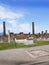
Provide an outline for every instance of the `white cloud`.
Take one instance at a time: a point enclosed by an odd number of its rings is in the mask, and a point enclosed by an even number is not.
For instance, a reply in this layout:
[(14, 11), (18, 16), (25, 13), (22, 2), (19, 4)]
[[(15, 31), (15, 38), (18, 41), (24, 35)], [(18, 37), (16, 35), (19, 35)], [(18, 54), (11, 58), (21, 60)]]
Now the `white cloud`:
[[(10, 23), (10, 26), (6, 26), (6, 31), (7, 33), (9, 29), (10, 31), (15, 33), (19, 32), (23, 32), (28, 33), (26, 32), (31, 32), (31, 28), (30, 24), (25, 22), (23, 23), (18, 22), (17, 19), (19, 20), (20, 18), (24, 18), (24, 15), (21, 13), (17, 13), (10, 10), (7, 10), (5, 7), (1, 6), (0, 7), (0, 18), (1, 20), (5, 20), (8, 24), (9, 25)], [(0, 23), (0, 31), (3, 31), (2, 25)]]
[(28, 33), (32, 31), (31, 28), (30, 24), (25, 22), (26, 23), (19, 23), (14, 20), (10, 21), (9, 21), (11, 25), (11, 27), (8, 27), (7, 30), (11, 30), (9, 31), (16, 33), (21, 32)]
[(1, 6), (0, 7), (0, 19), (12, 19), (19, 18), (23, 17), (23, 14), (18, 13), (7, 10), (5, 7)]
[[(4, 20), (10, 24), (11, 26), (10, 28), (9, 26), (5, 28), (8, 30), (9, 29), (12, 31), (16, 31), (16, 28), (17, 24), (16, 20), (23, 17), (24, 15), (21, 13), (17, 13), (7, 9), (6, 7), (0, 5), (0, 20), (5, 21)], [(1, 23), (0, 25), (0, 31), (3, 29)], [(2, 21), (0, 21), (0, 22), (1, 22)]]
[(18, 27), (18, 22), (15, 21), (17, 20), (11, 20), (7, 22), (11, 25), (8, 29), (9, 30), (15, 32), (16, 32), (16, 30)]
[(20, 31), (24, 32), (22, 31), (26, 32), (24, 33), (31, 32), (31, 27), (29, 23), (23, 23), (19, 25), (19, 26)]
[(0, 25), (0, 32), (4, 31), (3, 30), (3, 27), (1, 23)]

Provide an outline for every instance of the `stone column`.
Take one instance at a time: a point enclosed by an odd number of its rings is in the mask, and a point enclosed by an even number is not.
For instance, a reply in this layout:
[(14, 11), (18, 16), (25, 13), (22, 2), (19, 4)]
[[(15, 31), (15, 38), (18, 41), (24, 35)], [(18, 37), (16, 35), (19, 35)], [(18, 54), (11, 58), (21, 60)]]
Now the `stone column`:
[(41, 38), (43, 38), (43, 36), (44, 32), (42, 30), (41, 32)]
[(32, 33), (34, 36), (34, 22), (32, 22)]
[(8, 30), (8, 43), (10, 43), (10, 30)]
[(47, 39), (48, 38), (47, 31), (46, 29), (45, 31), (45, 38)]
[(6, 36), (6, 30), (5, 21), (3, 21), (3, 35)]

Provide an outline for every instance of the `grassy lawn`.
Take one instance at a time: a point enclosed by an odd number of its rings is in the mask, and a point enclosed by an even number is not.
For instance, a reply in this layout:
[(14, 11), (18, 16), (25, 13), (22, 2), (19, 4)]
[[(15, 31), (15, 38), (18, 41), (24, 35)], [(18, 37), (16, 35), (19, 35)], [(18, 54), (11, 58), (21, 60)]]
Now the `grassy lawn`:
[(0, 50), (9, 49), (20, 48), (24, 48), (37, 46), (48, 45), (49, 43), (49, 41), (45, 41), (41, 40), (37, 41), (39, 40), (34, 40), (34, 44), (30, 45), (25, 45), (22, 43), (0, 43)]
[(48, 45), (49, 45), (49, 41), (43, 40), (34, 40), (35, 45), (37, 46)]
[(19, 48), (23, 48), (32, 47), (34, 45), (25, 45), (22, 43), (0, 43), (0, 50), (9, 49)]

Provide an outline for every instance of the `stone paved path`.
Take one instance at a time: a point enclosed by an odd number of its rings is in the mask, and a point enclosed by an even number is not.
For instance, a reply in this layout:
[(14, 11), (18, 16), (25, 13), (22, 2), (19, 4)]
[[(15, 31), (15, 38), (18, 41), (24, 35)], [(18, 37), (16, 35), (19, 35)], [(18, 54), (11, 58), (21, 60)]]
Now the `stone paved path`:
[(49, 65), (49, 45), (44, 45), (46, 46), (41, 46), (28, 48), (22, 48), (14, 49), (4, 50), (0, 51), (0, 65)]

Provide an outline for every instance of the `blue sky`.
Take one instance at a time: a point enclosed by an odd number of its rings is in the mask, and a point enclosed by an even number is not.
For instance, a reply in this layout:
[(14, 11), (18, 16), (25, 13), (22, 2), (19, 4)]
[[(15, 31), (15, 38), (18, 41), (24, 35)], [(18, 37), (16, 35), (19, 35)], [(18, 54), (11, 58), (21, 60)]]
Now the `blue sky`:
[(6, 30), (7, 34), (9, 29), (11, 32), (17, 33), (22, 32), (27, 33), (31, 32), (32, 34), (32, 25), (31, 27), (33, 21), (35, 24), (35, 33), (38, 33), (42, 31), (42, 29), (45, 33), (45, 30), (48, 30), (49, 33), (49, 0), (0, 0), (0, 32), (4, 31), (3, 30), (3, 28), (2, 24), (4, 20), (6, 23)]

